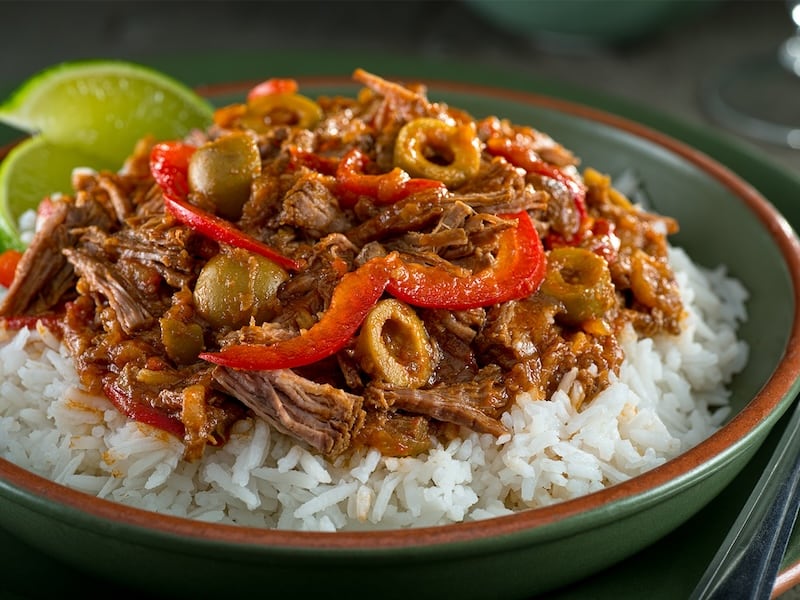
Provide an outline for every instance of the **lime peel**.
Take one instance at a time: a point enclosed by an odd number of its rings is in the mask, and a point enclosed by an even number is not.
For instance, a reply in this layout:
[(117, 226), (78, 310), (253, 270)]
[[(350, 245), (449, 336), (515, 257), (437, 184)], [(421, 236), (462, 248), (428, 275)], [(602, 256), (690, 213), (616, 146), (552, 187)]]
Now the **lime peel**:
[(43, 197), (59, 192), (68, 193), (72, 192), (71, 180), (73, 168), (80, 166), (98, 170), (108, 169), (112, 166), (107, 162), (74, 149), (55, 145), (40, 136), (34, 136), (24, 140), (12, 148), (0, 165), (0, 247), (7, 248), (24, 249), (24, 244), (20, 238), (18, 223), (20, 216), (28, 210), (36, 208)]
[(182, 138), (192, 130), (206, 128), (213, 122), (213, 106), (187, 86), (165, 74), (142, 65), (123, 61), (98, 59), (62, 63), (45, 69), (22, 83), (0, 107), (0, 121), (33, 136), (13, 148), (0, 165), (0, 248), (20, 248), (24, 245), (18, 235), (17, 220), (27, 210), (36, 207), (42, 198), (56, 191), (68, 193), (72, 169), (83, 166), (98, 169), (119, 169), (140, 139), (150, 134), (156, 141)]
[(29, 133), (39, 133), (52, 142), (63, 146), (80, 148), (85, 152), (119, 162), (126, 158), (140, 137), (149, 134), (160, 140), (181, 137), (194, 128), (205, 128), (212, 122), (213, 106), (188, 87), (168, 75), (142, 65), (123, 61), (88, 60), (62, 63), (44, 70), (25, 81), (0, 107), (0, 121)]

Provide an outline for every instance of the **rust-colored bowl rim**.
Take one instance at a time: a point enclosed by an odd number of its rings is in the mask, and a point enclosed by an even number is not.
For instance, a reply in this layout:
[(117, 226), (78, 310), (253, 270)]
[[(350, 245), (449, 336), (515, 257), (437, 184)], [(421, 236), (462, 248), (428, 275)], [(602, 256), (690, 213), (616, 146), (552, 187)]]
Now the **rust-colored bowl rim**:
[[(0, 458), (0, 483), (41, 512), (75, 511), (92, 518), (155, 534), (249, 547), (267, 547), (271, 549), (350, 550), (393, 549), (469, 542), (507, 536), (556, 524), (590, 513), (594, 514), (617, 507), (624, 512), (634, 499), (676, 490), (686, 483), (686, 478), (711, 465), (721, 465), (766, 421), (775, 421), (789, 404), (800, 370), (800, 243), (786, 219), (753, 187), (728, 169), (705, 154), (663, 133), (623, 117), (579, 103), (540, 94), (481, 85), (430, 79), (422, 79), (431, 89), (493, 97), (551, 110), (596, 122), (649, 142), (687, 161), (726, 188), (743, 202), (770, 232), (786, 263), (794, 290), (794, 312), (784, 356), (762, 388), (735, 417), (704, 441), (662, 465), (634, 478), (599, 491), (554, 505), (483, 520), (420, 528), (326, 533), (268, 529), (202, 522), (153, 512), (102, 499), (58, 484)], [(198, 87), (199, 92), (211, 98), (247, 91), (256, 81)], [(297, 77), (302, 86), (334, 86), (353, 85), (347, 77)], [(618, 517), (619, 513), (609, 514), (608, 518)]]

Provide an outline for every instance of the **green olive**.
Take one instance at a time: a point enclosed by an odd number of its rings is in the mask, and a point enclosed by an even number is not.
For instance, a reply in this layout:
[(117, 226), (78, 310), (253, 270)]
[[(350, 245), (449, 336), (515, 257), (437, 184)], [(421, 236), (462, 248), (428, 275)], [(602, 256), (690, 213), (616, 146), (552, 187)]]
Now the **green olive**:
[(161, 340), (169, 357), (178, 364), (188, 364), (194, 361), (203, 349), (204, 343), (202, 327), (196, 323), (186, 323), (174, 318), (165, 317), (160, 319)]
[(252, 136), (243, 132), (236, 132), (224, 136), (203, 145), (191, 157), (188, 169), (188, 180), (191, 191), (204, 195), (214, 203), (220, 216), (230, 220), (239, 220), (244, 203), (249, 199), (252, 181), (261, 173), (261, 161), (258, 147)]
[(276, 294), (279, 287), (288, 277), (287, 272), (275, 263), (264, 257), (238, 249), (213, 256), (201, 270), (194, 288), (193, 298), (198, 314), (216, 328), (239, 328), (249, 323), (252, 317), (257, 323), (262, 323), (274, 316), (277, 304)]
[(414, 177), (434, 179), (442, 182), (449, 187), (456, 187), (477, 174), (480, 167), (481, 157), (480, 143), (473, 124), (453, 125), (434, 118), (417, 118), (402, 126), (395, 143), (394, 152), (394, 163)]
[(368, 314), (361, 328), (356, 344), (356, 355), (363, 369), (374, 378), (403, 388), (417, 388), (428, 382), (434, 370), (434, 350), (425, 326), (411, 307), (395, 299), (386, 299), (379, 302)]
[(575, 247), (557, 247), (548, 252), (546, 275), (541, 287), (542, 292), (561, 301), (566, 309), (565, 319), (574, 324), (579, 324), (594, 318), (601, 318), (615, 305), (615, 294), (608, 266), (604, 258), (587, 249)]

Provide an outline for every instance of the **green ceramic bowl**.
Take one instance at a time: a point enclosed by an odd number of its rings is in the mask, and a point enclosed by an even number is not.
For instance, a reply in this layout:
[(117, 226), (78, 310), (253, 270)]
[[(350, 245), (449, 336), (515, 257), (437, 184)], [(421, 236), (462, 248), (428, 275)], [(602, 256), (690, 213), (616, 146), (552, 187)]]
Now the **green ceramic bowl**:
[[(193, 522), (113, 504), (52, 483), (0, 459), (0, 525), (44, 554), (94, 578), (89, 581), (110, 580), (123, 587), (171, 597), (234, 597), (254, 590), (274, 597), (373, 592), (383, 598), (523, 598), (555, 589), (599, 571), (647, 547), (681, 525), (714, 499), (744, 468), (799, 391), (800, 353), (786, 351), (800, 347), (798, 296), (800, 288), (800, 246), (788, 222), (754, 188), (708, 156), (650, 128), (587, 106), (531, 93), (430, 80), (429, 97), (468, 109), (476, 116), (495, 114), (545, 130), (579, 155), (584, 164), (612, 174), (632, 167), (644, 182), (656, 211), (675, 216), (683, 225), (675, 241), (686, 248), (696, 261), (712, 267), (722, 263), (750, 289), (749, 319), (740, 332), (752, 348), (749, 364), (733, 383), (733, 416), (719, 432), (687, 453), (639, 477), (591, 495), (550, 507), (484, 521), (413, 530), (330, 534), (259, 530)], [(354, 92), (347, 76), (299, 80), (306, 94)], [(219, 103), (242, 97), (250, 83), (204, 89)]]
[(465, 0), (475, 13), (504, 30), (521, 37), (562, 46), (594, 44), (615, 45), (637, 42), (702, 16), (718, 6), (719, 0), (690, 1), (684, 0)]

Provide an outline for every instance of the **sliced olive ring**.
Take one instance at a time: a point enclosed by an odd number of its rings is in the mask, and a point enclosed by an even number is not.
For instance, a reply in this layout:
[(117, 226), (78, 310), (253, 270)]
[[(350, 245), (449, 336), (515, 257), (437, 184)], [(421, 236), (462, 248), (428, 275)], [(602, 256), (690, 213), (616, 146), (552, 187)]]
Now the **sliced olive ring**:
[(607, 263), (603, 257), (585, 248), (565, 246), (552, 249), (547, 255), (547, 271), (541, 287), (542, 292), (562, 302), (566, 310), (565, 319), (574, 324), (580, 324), (589, 320), (603, 317), (615, 304), (614, 289)]
[(394, 161), (396, 165), (408, 172), (411, 176), (439, 180), (449, 187), (457, 187), (476, 175), (480, 167), (481, 155), (481, 148), (474, 124), (450, 124), (435, 118), (417, 118), (404, 125), (399, 132), (394, 148)]
[(402, 302), (392, 298), (379, 301), (369, 313), (361, 327), (356, 346), (356, 353), (362, 368), (374, 378), (404, 388), (419, 388), (429, 381), (434, 369), (434, 350), (428, 334), (422, 322), (411, 307)]
[(323, 118), (323, 111), (319, 104), (306, 96), (296, 93), (276, 93), (257, 97), (248, 101), (246, 113), (242, 118), (243, 124), (256, 130), (263, 132), (265, 128), (278, 125), (286, 125), (306, 129), (311, 128)]

